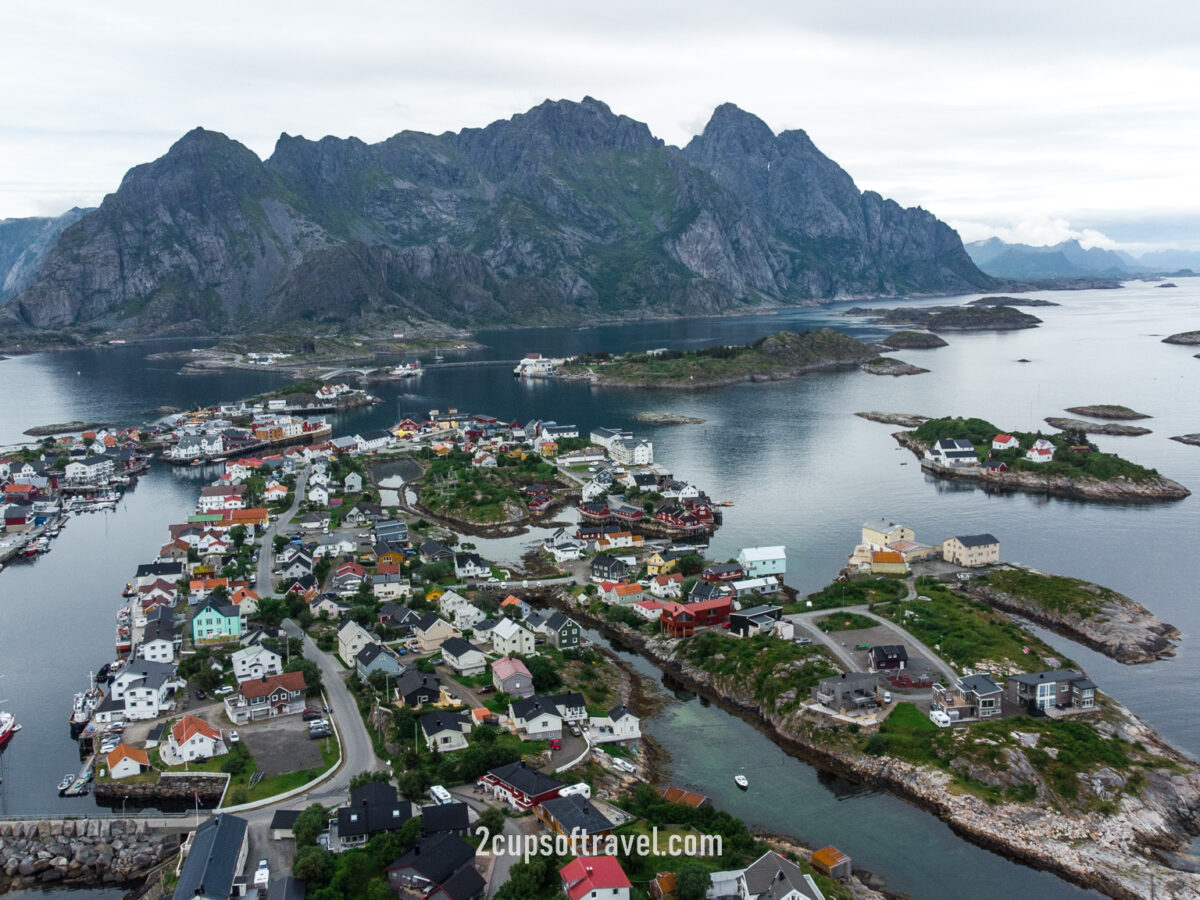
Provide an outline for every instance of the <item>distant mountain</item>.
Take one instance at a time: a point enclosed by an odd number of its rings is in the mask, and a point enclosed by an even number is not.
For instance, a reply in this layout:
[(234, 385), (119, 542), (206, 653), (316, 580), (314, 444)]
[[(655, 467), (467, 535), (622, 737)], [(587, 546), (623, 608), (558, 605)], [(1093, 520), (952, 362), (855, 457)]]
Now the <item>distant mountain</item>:
[(62, 234), (33, 283), (2, 310), (11, 324), (47, 329), (83, 325), (143, 332), (446, 326), (571, 323), (664, 314), (707, 314), (841, 297), (952, 293), (992, 289), (996, 283), (972, 263), (955, 232), (923, 209), (906, 209), (871, 192), (864, 193), (799, 130), (775, 135), (761, 120), (728, 104), (717, 109), (704, 131), (683, 150), (663, 145), (645, 126), (588, 97), (581, 102), (549, 102), (485, 128), (435, 135), (404, 131), (378, 144), (328, 137), (315, 141), (283, 135), (266, 161), (223, 134), (197, 129), (184, 136), (162, 158), (129, 171), (116, 191)]
[(73, 208), (64, 214), (53, 218), (42, 217), (0, 220), (0, 304), (31, 285), (39, 273), (42, 265), (63, 230), (80, 219), (89, 210)]
[(1085, 249), (1074, 239), (1048, 246), (1033, 246), (1025, 244), (1010, 244), (995, 237), (966, 244), (965, 249), (977, 266), (986, 273), (998, 278), (1025, 280), (1107, 277), (1117, 278), (1144, 272), (1141, 264), (1126, 253), (1095, 248)]
[(1149, 252), (1141, 255), (1138, 260), (1141, 265), (1152, 270), (1164, 272), (1188, 269), (1195, 271), (1200, 271), (1200, 251), (1180, 250), (1163, 250)]

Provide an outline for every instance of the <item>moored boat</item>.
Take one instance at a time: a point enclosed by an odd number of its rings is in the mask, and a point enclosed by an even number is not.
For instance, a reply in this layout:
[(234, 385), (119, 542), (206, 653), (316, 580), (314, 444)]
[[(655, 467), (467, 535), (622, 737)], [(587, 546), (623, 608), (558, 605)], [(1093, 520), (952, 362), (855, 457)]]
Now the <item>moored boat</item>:
[(17, 731), (21, 729), (20, 725), (16, 723), (15, 718), (11, 713), (4, 711), (0, 711), (0, 748), (3, 748)]
[(748, 789), (748, 779), (743, 775), (739, 774), (734, 776), (735, 785), (744, 790)]
[(58, 792), (60, 796), (74, 783), (75, 779), (74, 773), (67, 773), (58, 785)]

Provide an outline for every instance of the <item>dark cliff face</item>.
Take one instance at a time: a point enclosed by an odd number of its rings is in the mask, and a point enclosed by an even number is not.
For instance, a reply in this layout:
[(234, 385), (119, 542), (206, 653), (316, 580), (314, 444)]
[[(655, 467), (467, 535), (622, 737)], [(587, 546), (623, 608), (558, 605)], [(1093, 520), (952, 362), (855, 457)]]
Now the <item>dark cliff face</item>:
[(42, 328), (84, 324), (149, 331), (258, 330), (307, 323), (349, 327), (581, 322), (593, 318), (655, 314), (703, 314), (837, 296), (968, 291), (992, 285), (968, 259), (956, 234), (932, 215), (859, 192), (848, 175), (819, 152), (802, 131), (773, 135), (762, 121), (730, 105), (719, 107), (706, 129), (682, 151), (664, 146), (645, 126), (588, 97), (582, 102), (549, 102), (485, 128), (438, 135), (404, 132), (378, 144), (328, 137), (315, 141), (283, 135), (267, 161), (222, 135), (196, 128), (155, 162), (131, 169), (116, 192), (62, 234), (34, 282), (4, 310), (9, 322)]
[(63, 230), (78, 221), (88, 210), (75, 207), (58, 217), (40, 217), (0, 220), (0, 304), (29, 287), (36, 279), (47, 256), (53, 248)]

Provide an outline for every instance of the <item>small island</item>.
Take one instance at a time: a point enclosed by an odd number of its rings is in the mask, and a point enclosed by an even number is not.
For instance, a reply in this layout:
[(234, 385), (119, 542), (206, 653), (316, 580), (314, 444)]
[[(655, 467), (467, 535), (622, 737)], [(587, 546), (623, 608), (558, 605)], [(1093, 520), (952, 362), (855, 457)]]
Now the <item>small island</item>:
[(605, 355), (580, 357), (559, 369), (559, 377), (585, 379), (594, 385), (625, 387), (654, 387), (676, 389), (699, 389), (748, 382), (763, 382), (787, 379), (813, 372), (852, 368), (875, 358), (877, 354), (872, 347), (833, 329), (822, 328), (806, 332), (782, 332), (760, 339), (749, 345), (718, 346), (686, 351), (665, 350), (648, 353), (631, 353), (612, 358)]
[(939, 478), (980, 482), (986, 489), (1019, 491), (1103, 502), (1153, 502), (1182, 499), (1191, 493), (1184, 485), (1111, 453), (1102, 453), (1078, 431), (1046, 435), (1015, 431), (1005, 433), (988, 421), (976, 418), (939, 418), (924, 423), (914, 431), (895, 432), (892, 436), (921, 459), (921, 468)]
[(1177, 288), (1177, 284), (1170, 282), (1164, 282), (1155, 286), (1161, 288)]
[(915, 375), (929, 372), (930, 370), (909, 364), (895, 358), (877, 357), (860, 365), (860, 369), (869, 374), (887, 376)]
[(883, 347), (894, 350), (917, 349), (933, 349), (948, 346), (947, 342), (937, 335), (927, 332), (920, 332), (909, 330), (903, 330), (893, 333), (878, 343)]
[(1196, 446), (1200, 446), (1200, 433), (1189, 434), (1169, 437), (1170, 440), (1189, 445)]
[(704, 424), (706, 420), (702, 418), (688, 416), (665, 412), (645, 411), (634, 414), (637, 421), (649, 424), (666, 425), (695, 425)]
[(1011, 614), (1022, 616), (1126, 664), (1146, 663), (1173, 656), (1180, 633), (1177, 628), (1159, 620), (1145, 607), (1128, 597), (1108, 588), (1078, 579), (1042, 573), (1032, 569), (1008, 565), (990, 570), (967, 583), (965, 590), (969, 597)]
[(1162, 343), (1191, 346), (1200, 345), (1200, 330), (1196, 330), (1174, 334), (1163, 339)]
[(856, 416), (879, 423), (909, 428), (915, 428), (930, 420), (930, 417), (915, 414), (897, 413), (890, 413), (874, 411), (856, 412)]
[(967, 306), (1007, 306), (1030, 307), (1056, 307), (1062, 304), (1042, 299), (1032, 298), (1018, 298), (1006, 296), (987, 296), (968, 302)]
[(1074, 431), (1086, 434), (1095, 434), (1111, 436), (1138, 436), (1150, 434), (1152, 430), (1142, 427), (1118, 424), (1109, 422), (1103, 423), (1088, 422), (1079, 419), (1060, 417), (1047, 417), (1043, 420), (1053, 427), (1062, 431)]
[(880, 324), (895, 325), (909, 325), (923, 328), (931, 332), (956, 331), (1007, 331), (1038, 327), (1043, 320), (1008, 305), (989, 305), (985, 306), (875, 308), (854, 307), (844, 312), (844, 316), (868, 316)]
[(1068, 408), (1064, 411), (1077, 415), (1110, 420), (1134, 420), (1151, 418), (1150, 415), (1138, 412), (1126, 406), (1113, 404), (1096, 404)]

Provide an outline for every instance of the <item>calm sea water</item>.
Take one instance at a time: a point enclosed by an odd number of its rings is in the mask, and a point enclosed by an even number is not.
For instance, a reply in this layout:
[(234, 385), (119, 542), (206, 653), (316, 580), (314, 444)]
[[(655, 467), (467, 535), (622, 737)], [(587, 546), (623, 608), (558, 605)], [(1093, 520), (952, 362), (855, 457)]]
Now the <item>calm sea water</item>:
[[(1177, 658), (1145, 666), (1123, 667), (1058, 637), (1051, 640), (1183, 751), (1200, 756), (1200, 718), (1181, 714), (1181, 687), (1200, 675), (1194, 636), (1200, 631), (1196, 581), (1185, 575), (1197, 523), (1196, 498), (1153, 507), (1088, 504), (1023, 495), (991, 496), (975, 488), (933, 483), (889, 436), (891, 428), (852, 416), (859, 409), (982, 416), (1006, 428), (1033, 430), (1068, 406), (1120, 402), (1150, 414), (1153, 434), (1137, 438), (1096, 438), (1097, 443), (1196, 489), (1200, 484), (1200, 449), (1168, 441), (1170, 435), (1200, 431), (1200, 405), (1194, 400), (1200, 363), (1187, 348), (1161, 344), (1164, 335), (1200, 327), (1200, 280), (1186, 279), (1174, 290), (1136, 283), (1121, 290), (1046, 294), (1061, 307), (1031, 310), (1045, 321), (1038, 329), (1002, 334), (948, 335), (948, 348), (890, 354), (933, 370), (917, 377), (888, 378), (850, 372), (698, 392), (603, 389), (580, 384), (517, 381), (501, 366), (429, 370), (416, 384), (372, 385), (385, 404), (335, 418), (337, 435), (390, 424), (404, 412), (453, 407), (524, 421), (537, 416), (576, 423), (585, 431), (600, 425), (628, 427), (654, 440), (657, 459), (719, 498), (735, 501), (711, 547), (716, 558), (732, 557), (740, 546), (781, 543), (789, 550), (789, 583), (803, 590), (819, 588), (843, 565), (865, 520), (883, 515), (910, 524), (927, 543), (958, 533), (990, 531), (1001, 540), (1003, 558), (1104, 583), (1141, 601), (1185, 633)], [(166, 525), (193, 507), (198, 475), (158, 468), (129, 493), (118, 512), (75, 520), (45, 558), (0, 574), (0, 696), (26, 726), (0, 760), (0, 814), (43, 814), (81, 806), (55, 796), (54, 785), (76, 762), (65, 722), (71, 695), (112, 652), (112, 613), (134, 568), (162, 543)], [(1083, 893), (1048, 875), (1017, 866), (958, 839), (938, 820), (896, 799), (831, 779), (788, 757), (742, 721), (694, 700), (672, 706), (648, 729), (671, 750), (678, 780), (692, 783), (747, 820), (818, 842), (833, 842), (913, 897), (957, 898), (968, 878), (973, 898), (1068, 897)], [(153, 407), (237, 399), (284, 382), (268, 372), (177, 376), (175, 364), (144, 359), (150, 353), (182, 346), (162, 343), (0, 360), (0, 444), (18, 441), (27, 426), (76, 419), (128, 420)], [(483, 350), (446, 353), (449, 359), (515, 359), (532, 350), (548, 354), (745, 342), (776, 331), (833, 325), (865, 339), (883, 336), (879, 327), (837, 316), (837, 307), (752, 317), (644, 323), (581, 330), (537, 329), (483, 333)], [(702, 426), (652, 427), (634, 421), (643, 410), (662, 410), (703, 417)], [(516, 561), (534, 535), (484, 545), (499, 560)], [(730, 789), (731, 772), (745, 765), (755, 787), (746, 795)]]

